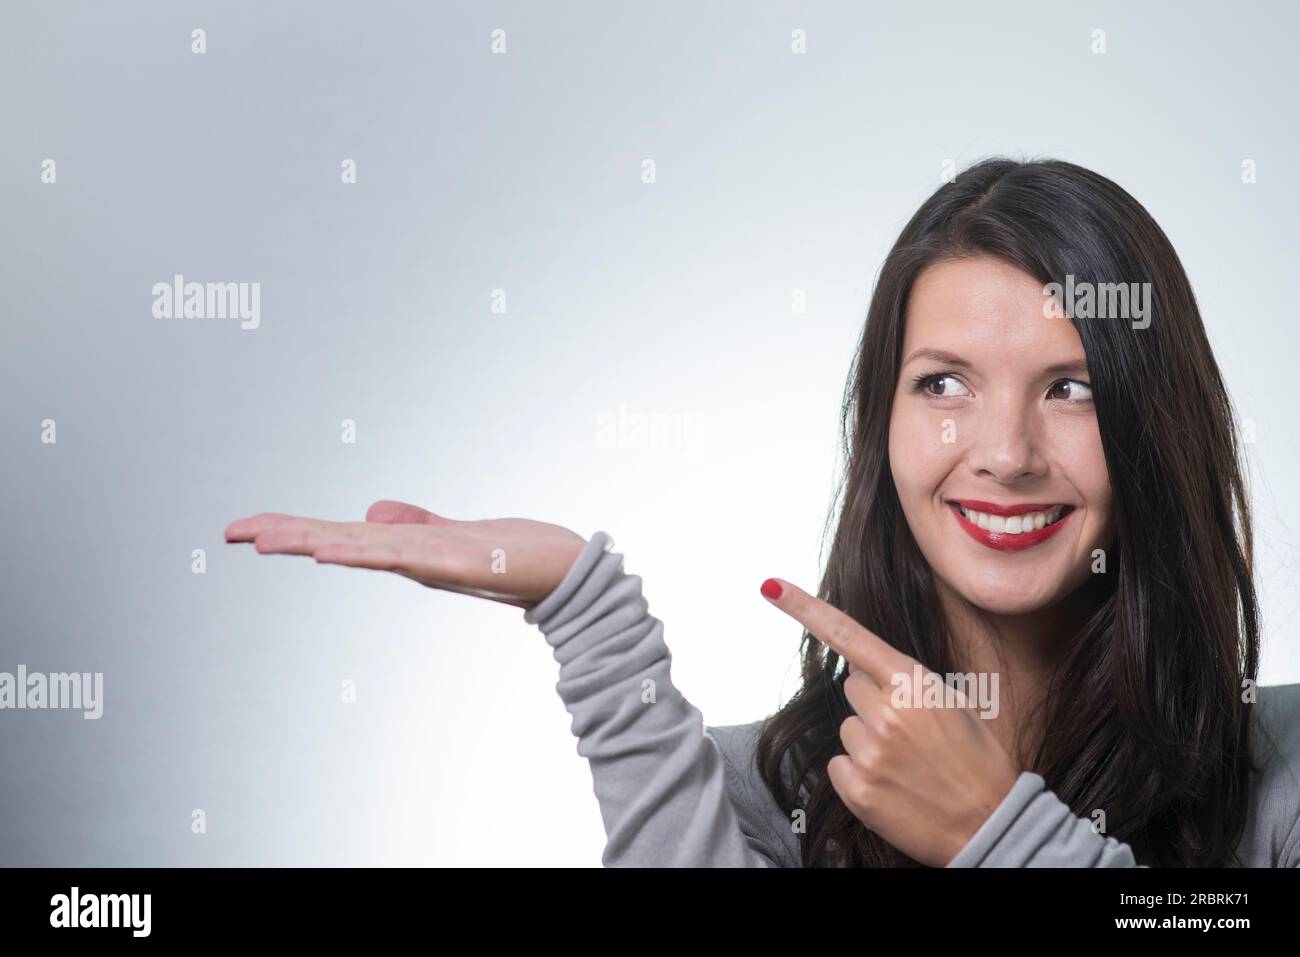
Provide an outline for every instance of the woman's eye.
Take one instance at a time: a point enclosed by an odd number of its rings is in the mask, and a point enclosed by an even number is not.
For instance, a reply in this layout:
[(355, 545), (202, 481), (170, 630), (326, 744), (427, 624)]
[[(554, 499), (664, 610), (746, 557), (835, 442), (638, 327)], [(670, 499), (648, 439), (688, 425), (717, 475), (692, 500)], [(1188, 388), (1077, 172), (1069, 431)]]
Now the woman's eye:
[(921, 390), (926, 394), (937, 397), (952, 397), (970, 394), (958, 379), (951, 375), (943, 374), (930, 376), (923, 379), (920, 385)]
[[(1049, 392), (1049, 396), (1054, 396), (1069, 402), (1085, 402), (1093, 399), (1090, 385), (1077, 380), (1062, 380), (1052, 386)], [(1061, 389), (1065, 390), (1064, 394), (1059, 394)]]

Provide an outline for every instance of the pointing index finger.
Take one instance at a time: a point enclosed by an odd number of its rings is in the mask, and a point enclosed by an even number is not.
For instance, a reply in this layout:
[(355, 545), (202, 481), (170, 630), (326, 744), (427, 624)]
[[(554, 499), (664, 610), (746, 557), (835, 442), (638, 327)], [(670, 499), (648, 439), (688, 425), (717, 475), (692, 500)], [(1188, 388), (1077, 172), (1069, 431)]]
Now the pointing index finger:
[(832, 605), (781, 579), (769, 579), (762, 584), (761, 592), (770, 602), (799, 622), (812, 634), (881, 686), (890, 685), (895, 674), (911, 674), (914, 660), (891, 646), (872, 632)]

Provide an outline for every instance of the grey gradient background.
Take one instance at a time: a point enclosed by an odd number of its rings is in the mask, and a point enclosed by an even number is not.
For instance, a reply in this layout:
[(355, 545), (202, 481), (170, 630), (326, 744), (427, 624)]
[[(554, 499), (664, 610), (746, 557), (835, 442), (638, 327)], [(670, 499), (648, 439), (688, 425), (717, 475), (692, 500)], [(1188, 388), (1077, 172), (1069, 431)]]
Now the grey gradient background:
[[(116, 865), (363, 864), (598, 864), (604, 838), (588, 772), (570, 734), (549, 649), (516, 609), (422, 589), (407, 580), (223, 545), (228, 521), (263, 509), (355, 520), (375, 498), (406, 498), (460, 519), (518, 514), (612, 535), (665, 627), (677, 683), (713, 724), (746, 722), (770, 713), (795, 690), (797, 632), (756, 594), (768, 574), (814, 586), (837, 461), (837, 406), (876, 270), (901, 225), (939, 181), (941, 165), (1000, 153), (1068, 158), (1112, 177), (1147, 205), (1181, 252), (1239, 411), (1256, 423), (1251, 455), (1266, 631), (1265, 683), (1300, 681), (1294, 266), (1297, 260), (1296, 7), (1282, 4), (1044, 3), (40, 3), (22, 0), (0, 13), (1, 469), (0, 670), (104, 671), (106, 704), (98, 722), (74, 712), (0, 712), (0, 864)], [(193, 280), (262, 283), (262, 324), (153, 319), (151, 286), (179, 272)], [(601, 447), (596, 420), (619, 409), (690, 416), (696, 431), (670, 448)], [(40, 444), (44, 418), (57, 420), (58, 445)], [(357, 160), (358, 184), (339, 182), (343, 159)], [(357, 444), (340, 442), (341, 419), (357, 420)], [(40, 183), (43, 159), (57, 160), (58, 184)], [(193, 28), (207, 30), (207, 54), (190, 53)], [(207, 549), (207, 574), (190, 573), (194, 548)], [(341, 680), (357, 682), (357, 703), (339, 703)], [(207, 812), (208, 833), (190, 833), (193, 808)], [(507, 54), (489, 52), (493, 29), (506, 30)], [(790, 53), (793, 29), (807, 31), (807, 54)], [(807, 291), (808, 313), (791, 314), (793, 289)], [(642, 159), (656, 160), (657, 183), (640, 182)], [(1245, 158), (1258, 163), (1258, 183), (1240, 182)], [(507, 290), (507, 314), (489, 309), (496, 288)], [(1106, 30), (1107, 53), (1090, 52), (1096, 28)]]

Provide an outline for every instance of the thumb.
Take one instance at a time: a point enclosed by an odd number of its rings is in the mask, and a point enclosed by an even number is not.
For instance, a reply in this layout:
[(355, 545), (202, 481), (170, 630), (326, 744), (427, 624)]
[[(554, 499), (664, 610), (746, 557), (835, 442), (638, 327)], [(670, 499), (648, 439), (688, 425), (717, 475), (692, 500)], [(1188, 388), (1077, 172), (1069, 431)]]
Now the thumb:
[(366, 512), (366, 522), (389, 524), (424, 524), (438, 526), (452, 525), (455, 521), (439, 515), (415, 505), (392, 500), (381, 500), (372, 504)]

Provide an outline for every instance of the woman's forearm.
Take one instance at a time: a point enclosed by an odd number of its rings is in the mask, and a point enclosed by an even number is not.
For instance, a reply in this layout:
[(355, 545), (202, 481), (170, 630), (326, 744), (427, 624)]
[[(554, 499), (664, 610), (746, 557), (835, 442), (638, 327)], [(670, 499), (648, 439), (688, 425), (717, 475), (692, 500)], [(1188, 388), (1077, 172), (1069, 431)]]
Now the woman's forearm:
[(949, 863), (947, 867), (1145, 867), (1137, 863), (1129, 845), (1098, 833), (1087, 819), (1079, 817), (1051, 791), (1046, 789), (1041, 775), (1026, 771), (1021, 773), (1011, 791), (975, 835)]
[(736, 812), (728, 797), (723, 759), (714, 741), (705, 735), (702, 715), (673, 685), (670, 674), (671, 656), (663, 637), (663, 623), (649, 613), (640, 577), (623, 572), (623, 555), (607, 550), (612, 543), (607, 533), (595, 533), (559, 587), (523, 617), (540, 628), (561, 667), (557, 689), (571, 717), (579, 754), (588, 760), (607, 836), (602, 862), (607, 866), (774, 866), (775, 855), (742, 831)]

